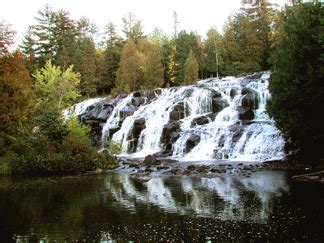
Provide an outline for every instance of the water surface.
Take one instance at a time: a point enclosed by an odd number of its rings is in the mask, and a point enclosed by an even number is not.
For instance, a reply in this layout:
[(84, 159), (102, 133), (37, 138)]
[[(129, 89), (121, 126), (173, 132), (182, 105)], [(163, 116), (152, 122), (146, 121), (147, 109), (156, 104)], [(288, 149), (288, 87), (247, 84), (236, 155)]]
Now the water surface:
[(291, 182), (283, 172), (257, 172), (248, 177), (241, 177), (237, 175), (221, 175), (211, 178), (163, 176), (157, 176), (146, 182), (137, 179), (128, 174), (112, 172), (107, 174), (40, 178), (22, 178), (0, 177), (0, 242), (31, 242), (35, 239), (51, 242), (55, 240), (71, 242), (75, 241), (98, 242), (110, 239), (118, 241), (177, 241), (227, 241), (231, 240), (250, 241), (268, 240), (273, 241), (324, 241), (324, 186), (317, 184)]

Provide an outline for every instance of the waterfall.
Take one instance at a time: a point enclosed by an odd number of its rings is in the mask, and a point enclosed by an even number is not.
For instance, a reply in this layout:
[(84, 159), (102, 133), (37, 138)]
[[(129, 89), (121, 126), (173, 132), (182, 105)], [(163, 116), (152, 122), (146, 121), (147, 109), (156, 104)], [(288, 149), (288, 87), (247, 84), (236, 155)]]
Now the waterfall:
[[(238, 78), (232, 77), (210, 79), (198, 81), (195, 85), (156, 90), (154, 93), (144, 92), (135, 92), (125, 97), (113, 101), (99, 99), (95, 101), (103, 107), (111, 106), (110, 110), (105, 113), (107, 117), (105, 121), (100, 120), (102, 128), (101, 140), (111, 139), (122, 144), (123, 155), (133, 157), (141, 157), (155, 153), (160, 156), (170, 156), (178, 159), (189, 160), (212, 160), (259, 161), (283, 158), (284, 140), (274, 121), (266, 114), (266, 104), (271, 97), (268, 89), (270, 72), (263, 72)], [(93, 102), (89, 102), (91, 109), (78, 109), (83, 111), (77, 114), (85, 118), (85, 114), (93, 112)]]

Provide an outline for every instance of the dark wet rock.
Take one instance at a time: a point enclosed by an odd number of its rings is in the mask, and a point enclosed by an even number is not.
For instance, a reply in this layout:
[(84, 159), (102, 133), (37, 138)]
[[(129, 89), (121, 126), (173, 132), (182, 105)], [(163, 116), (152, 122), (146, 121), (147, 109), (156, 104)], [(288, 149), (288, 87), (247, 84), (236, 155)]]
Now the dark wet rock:
[(194, 127), (194, 126), (207, 124), (209, 123), (215, 118), (216, 114), (212, 113), (209, 114), (200, 116), (193, 119), (191, 123), (190, 127)]
[(213, 167), (215, 168), (211, 168), (210, 171), (210, 172), (215, 173), (225, 173), (226, 172), (226, 168), (222, 167)]
[(132, 93), (133, 95), (133, 97), (141, 97), (141, 92), (140, 91), (136, 91)]
[(122, 162), (122, 164), (127, 165), (130, 167), (139, 167), (139, 163), (137, 161), (131, 160), (126, 160)]
[(147, 166), (158, 165), (160, 164), (160, 162), (155, 156), (151, 155), (148, 155), (144, 158), (143, 163), (143, 164)]
[(157, 166), (157, 168), (156, 166), (157, 170), (161, 171), (162, 170), (168, 170), (171, 168), (168, 166)]
[(136, 174), (132, 175), (132, 178), (135, 180), (142, 182), (147, 182), (152, 179), (152, 177), (149, 172), (147, 172), (143, 171), (143, 172)]
[(143, 97), (133, 97), (131, 101), (133, 106), (138, 107), (146, 103), (146, 99)]
[(196, 134), (192, 134), (188, 139), (186, 142), (185, 147), (186, 153), (190, 152), (192, 149), (193, 148), (200, 142), (200, 136)]
[(253, 90), (249, 88), (243, 88), (241, 94), (242, 92), (243, 97), (242, 98), (242, 106), (250, 107), (252, 109), (257, 109), (259, 105), (259, 103), (258, 94)]
[(119, 126), (111, 128), (108, 130), (109, 138), (110, 139), (112, 139), (113, 134), (119, 131), (121, 127), (117, 127)]
[(187, 170), (191, 171), (196, 170), (196, 166), (194, 165), (189, 165), (187, 168)]
[(180, 136), (180, 123), (178, 122), (173, 121), (171, 122), (170, 122), (163, 127), (161, 139), (162, 146), (165, 151), (171, 151), (172, 147), (172, 145)]
[(234, 124), (229, 127), (229, 131), (231, 131), (232, 135), (232, 146), (234, 146), (241, 137), (243, 134), (244, 130), (244, 126), (243, 126), (239, 124)]
[(242, 120), (253, 120), (254, 118), (254, 114), (253, 110), (249, 107), (242, 106), (238, 106), (237, 109), (237, 110), (239, 114), (239, 119)]
[(193, 92), (194, 92), (194, 89), (192, 88), (188, 88), (184, 91), (183, 96), (184, 98), (191, 97)]
[(155, 156), (156, 158), (163, 157), (161, 158), (171, 156), (173, 152), (171, 151), (159, 151), (161, 152), (157, 152), (152, 155)]
[(227, 101), (225, 100), (227, 99), (222, 98), (221, 94), (219, 92), (212, 90), (212, 112), (218, 112), (222, 110), (229, 105)]
[(137, 151), (136, 150), (138, 144), (138, 140), (142, 131), (146, 128), (145, 122), (145, 118), (141, 118), (139, 119), (134, 121), (133, 127), (127, 137), (128, 147), (128, 151), (129, 153), (133, 153)]
[(224, 147), (225, 141), (225, 135), (222, 135), (219, 140), (218, 148), (219, 147), (220, 148)]
[(158, 88), (160, 89), (156, 89), (154, 90), (155, 96), (160, 96), (162, 93), (162, 89)]
[(238, 96), (238, 89), (236, 88), (232, 88), (230, 91), (230, 97), (233, 99), (237, 94)]
[(227, 159), (229, 158), (229, 151), (225, 149), (221, 149), (217, 150), (218, 149), (214, 150), (214, 155), (213, 157), (218, 160)]
[(134, 113), (138, 108), (138, 107), (131, 105), (129, 105), (124, 107), (120, 110), (120, 114), (122, 118), (123, 119), (124, 119), (128, 116), (130, 116), (134, 114)]
[(185, 116), (185, 107), (184, 102), (181, 102), (177, 103), (177, 104), (173, 106), (172, 111), (170, 113), (170, 120), (172, 121), (176, 121), (184, 118)]

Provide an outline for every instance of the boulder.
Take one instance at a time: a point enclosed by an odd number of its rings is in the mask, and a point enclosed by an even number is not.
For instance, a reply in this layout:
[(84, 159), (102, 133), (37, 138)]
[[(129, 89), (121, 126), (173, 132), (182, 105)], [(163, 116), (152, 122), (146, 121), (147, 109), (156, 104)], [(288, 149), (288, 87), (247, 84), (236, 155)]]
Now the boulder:
[(185, 116), (185, 107), (184, 102), (181, 102), (177, 103), (177, 104), (173, 106), (172, 111), (170, 113), (170, 120), (173, 121), (177, 121), (184, 118)]
[(143, 163), (143, 164), (147, 166), (158, 165), (160, 164), (159, 159), (158, 161), (154, 155), (148, 155), (144, 158)]
[(137, 147), (138, 143), (138, 140), (142, 131), (146, 128), (145, 122), (145, 118), (141, 118), (139, 119), (134, 121), (134, 123), (132, 129), (131, 128), (130, 132), (127, 137), (128, 147), (128, 151), (129, 153), (133, 153), (136, 152)]
[(251, 108), (253, 109), (257, 109), (259, 105), (259, 102), (258, 95), (254, 90), (247, 88), (243, 88), (241, 92), (242, 96), (243, 94), (242, 101), (242, 106), (246, 106)]
[(164, 150), (167, 151), (171, 151), (172, 147), (172, 145), (180, 136), (180, 124), (179, 122), (171, 121), (163, 127), (161, 139), (161, 143)]
[(133, 106), (136, 107), (138, 107), (146, 103), (146, 98), (144, 97), (133, 97), (131, 101)]
[(190, 127), (193, 127), (199, 125), (203, 125), (208, 123), (212, 121), (212, 116), (213, 118), (212, 114), (208, 115), (205, 115), (194, 118), (191, 123)]
[(237, 111), (239, 114), (239, 119), (242, 120), (253, 120), (254, 118), (254, 114), (253, 110), (249, 107), (243, 106), (239, 106), (237, 107)]
[(237, 88), (232, 88), (230, 91), (230, 97), (233, 99), (237, 94), (238, 96), (238, 92)]
[(212, 112), (214, 112), (215, 113), (220, 111), (229, 105), (226, 100), (227, 99), (222, 98), (221, 94), (219, 92), (212, 90)]
[(192, 134), (188, 139), (186, 142), (185, 146), (185, 150), (187, 154), (188, 153), (200, 142), (200, 136), (196, 134)]

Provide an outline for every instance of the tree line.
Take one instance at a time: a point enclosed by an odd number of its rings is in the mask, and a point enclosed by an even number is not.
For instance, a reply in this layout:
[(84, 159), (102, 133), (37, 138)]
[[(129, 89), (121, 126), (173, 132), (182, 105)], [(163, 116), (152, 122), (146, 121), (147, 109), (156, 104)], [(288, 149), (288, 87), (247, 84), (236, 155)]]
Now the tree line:
[[(302, 4), (298, 2), (292, 6), (279, 10), (265, 0), (260, 0), (250, 4), (242, 4), (242, 9), (228, 18), (222, 34), (212, 27), (203, 38), (196, 33), (182, 30), (170, 38), (157, 28), (148, 35), (144, 35), (141, 21), (130, 13), (123, 18), (125, 38), (117, 34), (116, 27), (113, 23), (107, 23), (102, 41), (96, 39), (98, 32), (96, 25), (86, 18), (75, 20), (64, 10), (55, 11), (48, 5), (35, 16), (36, 24), (30, 26), (17, 50), (9, 51), (14, 42), (15, 33), (8, 24), (0, 21), (0, 172), (8, 167), (15, 170), (43, 172), (56, 171), (81, 171), (108, 166), (104, 161), (105, 155), (99, 155), (88, 137), (89, 131), (75, 120), (66, 121), (62, 118), (61, 111), (75, 102), (85, 97), (100, 95), (114, 95), (135, 90), (193, 84), (197, 79), (229, 75), (234, 75), (271, 69), (272, 73), (270, 88), (272, 98), (267, 110), (276, 121), (291, 147), (307, 156), (323, 157), (321, 150), (324, 144), (323, 119), (320, 112), (324, 97), (323, 78), (323, 47), (324, 43), (323, 30), (323, 4), (315, 2)], [(9, 163), (2, 163), (2, 158), (11, 158)], [(72, 163), (66, 163), (66, 155)]]
[(278, 12), (275, 7), (264, 0), (260, 0), (258, 4), (248, 8), (242, 4), (242, 9), (234, 15), (229, 17), (222, 33), (211, 27), (203, 38), (193, 31), (182, 30), (170, 38), (157, 28), (147, 35), (144, 34), (142, 22), (130, 12), (122, 18), (124, 38), (117, 34), (116, 27), (112, 22), (106, 25), (101, 39), (96, 38), (99, 34), (98, 27), (87, 18), (72, 19), (67, 11), (61, 10), (56, 11), (46, 4), (44, 9), (40, 10), (35, 18), (36, 24), (29, 27), (18, 50), (26, 57), (28, 70), (31, 74), (43, 66), (49, 58), (54, 65), (58, 66), (65, 70), (72, 64), (75, 71), (81, 73), (81, 79), (79, 88), (82, 95), (87, 96), (124, 92), (145, 88), (176, 86), (191, 83), (199, 79), (227, 75), (234, 75), (246, 72), (257, 71), (269, 69), (269, 58), (274, 31), (272, 27)]

